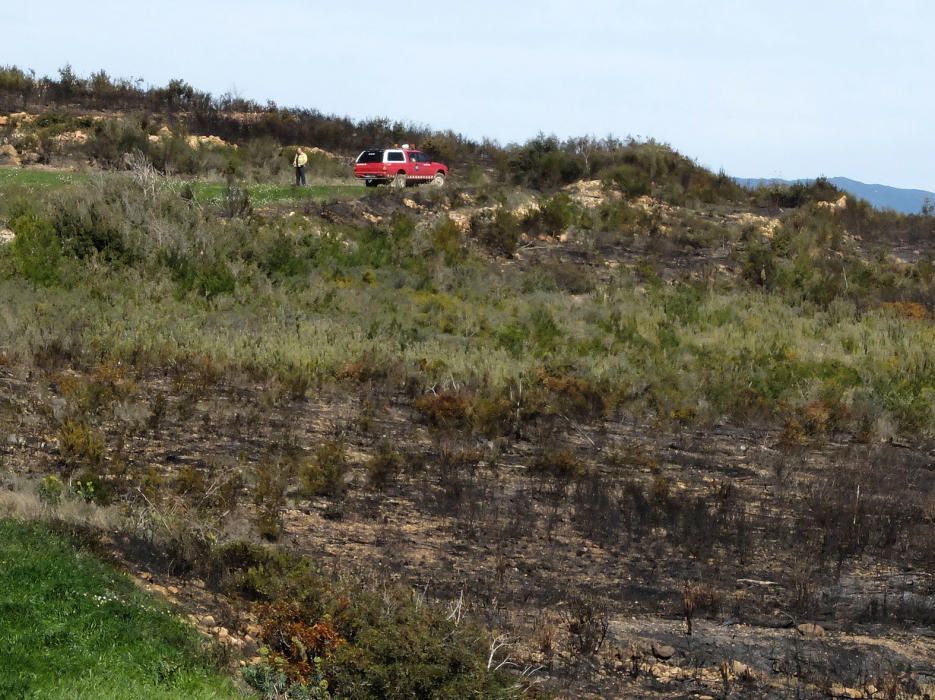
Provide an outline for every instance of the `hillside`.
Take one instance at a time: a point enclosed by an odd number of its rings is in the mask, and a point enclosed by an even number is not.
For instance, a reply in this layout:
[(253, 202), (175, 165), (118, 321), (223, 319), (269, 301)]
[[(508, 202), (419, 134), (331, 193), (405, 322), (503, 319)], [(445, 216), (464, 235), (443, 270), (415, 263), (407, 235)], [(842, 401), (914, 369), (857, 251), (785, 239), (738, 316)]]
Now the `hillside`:
[[(452, 173), (445, 188), (367, 189), (348, 178), (355, 124), (316, 115), (190, 99), (182, 111), (172, 91), (122, 92), (126, 110), (112, 111), (101, 89), (52, 81), (15, 92), (8, 78), (2, 136), (24, 166), (0, 171), (0, 457), (6, 467), (1, 515), (38, 500), (54, 478), (62, 485), (62, 505), (32, 515), (70, 523), (227, 649), (243, 678), (260, 694), (319, 692), (321, 679), (335, 697), (861, 697), (924, 698), (935, 685), (935, 448), (932, 218), (877, 211), (823, 180), (747, 190), (655, 141), (536, 138), (508, 149), (424, 131), (418, 139), (448, 152)], [(291, 146), (316, 148), (308, 191), (288, 187)], [(291, 122), (303, 136), (283, 138), (255, 124)], [(195, 130), (197, 112), (226, 131)], [(73, 516), (77, 502), (92, 505), (91, 515)]]
[[(890, 210), (905, 214), (919, 214), (923, 212), (923, 208), (935, 201), (935, 193), (923, 190), (898, 188), (877, 184), (868, 184), (843, 177), (834, 177), (827, 180), (842, 191), (857, 198), (863, 199), (876, 208), (883, 210)], [(798, 180), (794, 181), (778, 179), (756, 178), (734, 178), (741, 186), (754, 189), (762, 186), (777, 185), (788, 186), (795, 183), (808, 184), (810, 180)]]

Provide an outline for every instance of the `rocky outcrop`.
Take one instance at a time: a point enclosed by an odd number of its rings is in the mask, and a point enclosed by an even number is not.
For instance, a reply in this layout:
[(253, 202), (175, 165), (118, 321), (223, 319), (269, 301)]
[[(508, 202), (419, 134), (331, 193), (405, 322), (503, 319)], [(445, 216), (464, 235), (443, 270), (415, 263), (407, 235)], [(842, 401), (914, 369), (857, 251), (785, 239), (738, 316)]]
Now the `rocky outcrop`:
[(0, 145), (0, 166), (10, 166), (19, 167), (21, 164), (21, 159), (15, 147), (9, 144)]

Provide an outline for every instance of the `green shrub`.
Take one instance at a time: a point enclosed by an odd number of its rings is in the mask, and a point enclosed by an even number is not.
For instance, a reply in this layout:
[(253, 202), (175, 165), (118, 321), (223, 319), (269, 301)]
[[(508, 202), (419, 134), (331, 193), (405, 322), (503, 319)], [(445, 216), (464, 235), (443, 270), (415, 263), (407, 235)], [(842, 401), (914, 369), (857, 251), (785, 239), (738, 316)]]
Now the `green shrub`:
[(249, 216), (253, 213), (253, 208), (249, 193), (245, 188), (232, 182), (228, 182), (224, 190), (221, 201), (221, 208), (223, 215), (229, 218), (244, 218)]
[(65, 253), (80, 259), (98, 256), (107, 262), (128, 262), (132, 260), (132, 256), (125, 242), (122, 230), (121, 212), (113, 210), (102, 198), (93, 195), (66, 199), (53, 208), (53, 225), (61, 241)]
[(23, 204), (11, 219), (10, 227), (16, 234), (12, 247), (17, 269), (23, 276), (31, 281), (44, 286), (49, 286), (61, 281), (60, 272), (63, 255), (61, 242), (51, 221), (38, 213), (33, 207)]
[(170, 254), (166, 261), (174, 280), (178, 287), (179, 295), (184, 296), (193, 292), (199, 296), (208, 299), (212, 299), (220, 295), (233, 293), (236, 287), (236, 280), (230, 267), (226, 262), (220, 259), (199, 259), (193, 260), (187, 256), (176, 254)]
[(42, 480), (38, 488), (38, 494), (40, 501), (46, 505), (51, 506), (57, 505), (62, 499), (65, 492), (65, 485), (56, 475), (49, 475)]
[(123, 168), (125, 155), (137, 151), (149, 155), (150, 144), (147, 133), (139, 124), (124, 120), (108, 120), (96, 121), (92, 133), (85, 147), (87, 155), (105, 167), (112, 168)]
[(527, 229), (537, 233), (554, 236), (562, 233), (577, 221), (579, 215), (578, 206), (567, 193), (560, 192), (548, 199), (539, 210), (530, 213), (524, 221), (524, 225)]
[(648, 174), (632, 164), (623, 163), (605, 171), (603, 177), (605, 182), (618, 188), (630, 198), (640, 197), (651, 193), (651, 184)]
[(390, 480), (395, 480), (407, 466), (405, 456), (386, 442), (382, 442), (368, 464), (367, 468), (370, 484), (376, 488), (385, 487)]
[(345, 479), (351, 468), (347, 458), (346, 445), (343, 440), (333, 440), (325, 442), (318, 446), (312, 459), (299, 466), (299, 476), (303, 495), (307, 497), (322, 496), (336, 497), (342, 494), (346, 486)]
[(461, 244), (462, 233), (460, 227), (452, 220), (446, 216), (433, 228), (431, 237), (433, 248), (444, 256), (446, 264), (452, 265), (463, 259), (464, 253)]
[(495, 253), (511, 256), (516, 252), (520, 239), (520, 223), (517, 217), (507, 210), (501, 207), (492, 214), (486, 213), (475, 216), (471, 221), (471, 230), (481, 243)]
[(264, 252), (260, 262), (261, 269), (271, 278), (278, 279), (292, 277), (307, 274), (310, 269), (310, 261), (303, 249), (294, 238), (286, 233), (280, 231), (274, 237)]
[(575, 181), (586, 174), (585, 160), (570, 149), (568, 144), (563, 144), (554, 136), (539, 135), (522, 146), (515, 148), (509, 159), (509, 170), (514, 183), (545, 191), (552, 190)]

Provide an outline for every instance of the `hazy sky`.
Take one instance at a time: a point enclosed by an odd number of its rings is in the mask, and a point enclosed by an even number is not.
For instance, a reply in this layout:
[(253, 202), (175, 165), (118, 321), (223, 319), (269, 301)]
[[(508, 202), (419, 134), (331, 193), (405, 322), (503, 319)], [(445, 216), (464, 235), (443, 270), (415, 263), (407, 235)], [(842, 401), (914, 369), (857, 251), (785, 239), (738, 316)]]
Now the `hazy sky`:
[(357, 119), (380, 115), (503, 142), (522, 142), (538, 134), (653, 137), (708, 166), (737, 176), (798, 177), (841, 175), (868, 182), (935, 190), (932, 71), (935, 67), (935, 4), (927, 0), (785, 0), (781, 2), (713, 0), (576, 0), (335, 2), (284, 0), (167, 0), (139, 4), (118, 0), (25, 2), (0, 0), (0, 62), (53, 76), (68, 62), (82, 76), (103, 68), (112, 76), (142, 78), (146, 84), (163, 85), (175, 77), (217, 95), (228, 91), (259, 101), (312, 108)]

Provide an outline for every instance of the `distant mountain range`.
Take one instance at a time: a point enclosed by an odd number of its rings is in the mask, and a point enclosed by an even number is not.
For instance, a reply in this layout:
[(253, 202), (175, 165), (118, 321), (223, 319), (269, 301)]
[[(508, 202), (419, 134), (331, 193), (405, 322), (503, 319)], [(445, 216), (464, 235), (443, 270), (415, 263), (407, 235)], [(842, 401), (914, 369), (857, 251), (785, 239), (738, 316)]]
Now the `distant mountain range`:
[[(923, 190), (898, 188), (877, 184), (868, 184), (842, 177), (828, 178), (837, 188), (847, 193), (867, 201), (873, 206), (879, 209), (891, 209), (902, 213), (917, 214), (921, 212), (926, 199), (935, 206), (935, 193)], [(733, 178), (737, 183), (745, 187), (753, 188), (773, 184), (811, 183), (814, 179), (785, 180), (774, 178)]]

